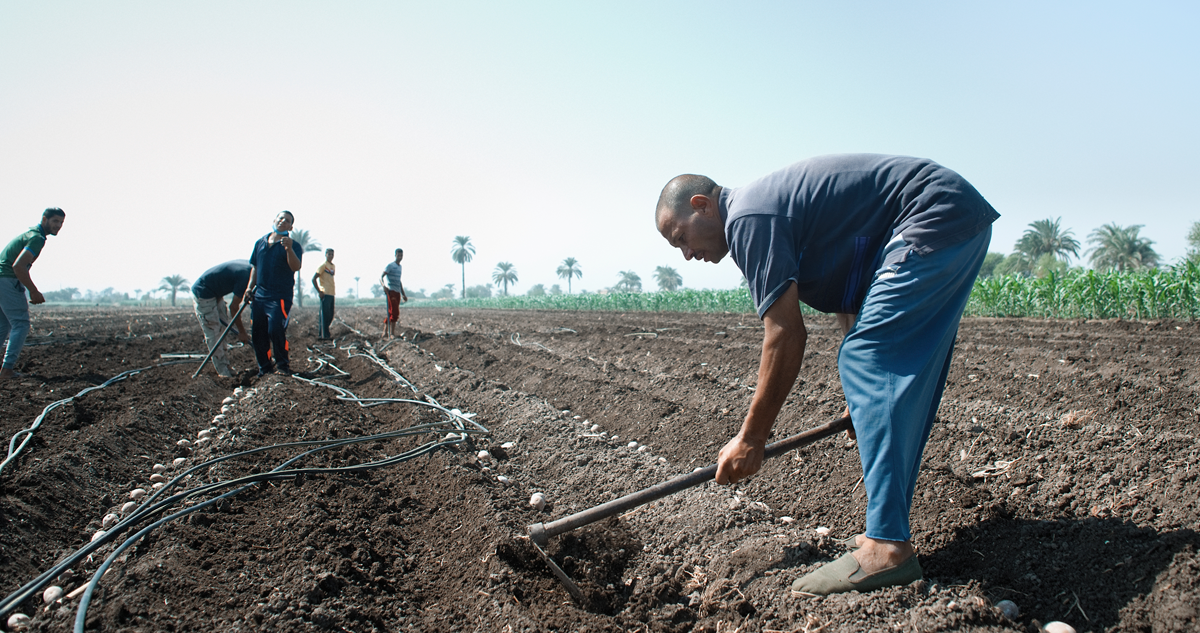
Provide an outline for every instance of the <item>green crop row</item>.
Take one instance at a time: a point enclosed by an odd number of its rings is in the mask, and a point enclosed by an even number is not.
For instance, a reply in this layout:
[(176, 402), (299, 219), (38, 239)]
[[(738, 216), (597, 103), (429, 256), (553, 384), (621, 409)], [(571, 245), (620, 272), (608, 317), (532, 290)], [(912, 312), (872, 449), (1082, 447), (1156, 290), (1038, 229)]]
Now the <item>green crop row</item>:
[(641, 293), (575, 294), (532, 296), (514, 296), (479, 299), (461, 299), (415, 302), (412, 307), (461, 307), (498, 309), (573, 310), (676, 312), (754, 312), (754, 307), (747, 289), (741, 288), (732, 290), (685, 290)]
[[(1008, 275), (977, 280), (966, 309), (967, 316), (1062, 318), (1195, 319), (1200, 317), (1200, 267), (1194, 262), (1186, 261), (1179, 265), (1142, 272), (1103, 272), (1075, 269), (1063, 274), (1053, 272), (1041, 278)], [(499, 309), (754, 313), (754, 306), (746, 287), (732, 290), (683, 290), (666, 292), (525, 296), (430, 301), (417, 299), (412, 307), (462, 307)], [(803, 305), (805, 314), (816, 313)]]
[(966, 315), (999, 317), (1168, 319), (1195, 320), (1200, 314), (1200, 267), (1192, 260), (1177, 265), (1147, 271), (1125, 272), (1072, 269), (1065, 274), (1051, 273), (1041, 278), (1008, 275), (977, 280), (966, 310)]

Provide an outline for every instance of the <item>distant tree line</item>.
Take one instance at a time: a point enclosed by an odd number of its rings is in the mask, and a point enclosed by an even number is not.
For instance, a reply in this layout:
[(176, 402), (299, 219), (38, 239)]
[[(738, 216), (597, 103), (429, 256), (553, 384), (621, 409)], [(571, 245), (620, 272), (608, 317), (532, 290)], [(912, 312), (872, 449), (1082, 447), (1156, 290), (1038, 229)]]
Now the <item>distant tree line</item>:
[[(1007, 255), (992, 251), (986, 255), (980, 274), (981, 278), (1010, 275), (1033, 277), (1044, 277), (1052, 273), (1059, 275), (1067, 273), (1071, 257), (1080, 258), (1086, 257), (1092, 268), (1101, 271), (1136, 271), (1157, 268), (1163, 261), (1153, 247), (1154, 241), (1139, 235), (1144, 225), (1121, 226), (1115, 223), (1104, 224), (1090, 233), (1086, 242), (1091, 246), (1084, 251), (1070, 229), (1062, 229), (1061, 218), (1034, 221), (1014, 246), (1014, 253)], [(1200, 222), (1194, 222), (1187, 235), (1187, 258), (1200, 262)]]

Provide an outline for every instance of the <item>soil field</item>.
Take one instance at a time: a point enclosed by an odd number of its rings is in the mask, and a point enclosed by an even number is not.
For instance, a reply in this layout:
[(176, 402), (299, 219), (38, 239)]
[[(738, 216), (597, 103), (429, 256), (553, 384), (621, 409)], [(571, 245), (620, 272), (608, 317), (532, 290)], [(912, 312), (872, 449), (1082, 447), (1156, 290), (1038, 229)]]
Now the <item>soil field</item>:
[[(813, 599), (789, 594), (791, 580), (844, 553), (840, 540), (861, 531), (865, 501), (856, 447), (841, 434), (767, 462), (761, 473), (736, 487), (702, 485), (552, 539), (546, 551), (585, 592), (583, 604), (573, 601), (524, 536), (526, 525), (559, 518), (709, 464), (741, 422), (754, 388), (762, 331), (754, 315), (405, 310), (404, 337), (384, 347), (378, 310), (341, 310), (334, 345), (317, 343), (314, 309), (295, 309), (290, 335), (296, 377), (221, 379), (209, 368), (193, 381), (195, 362), (151, 368), (51, 410), (23, 452), (0, 472), (0, 594), (8, 595), (90, 542), (107, 513), (118, 514), (134, 488), (151, 489), (152, 466), (163, 463), (168, 479), (217, 456), (302, 440), (345, 440), (428, 424), (443, 424), (423, 437), (387, 438), (325, 450), (297, 463), (311, 468), (360, 467), (430, 441), (447, 441), (443, 414), (429, 406), (402, 402), (366, 407), (338, 395), (429, 401), (459, 410), (490, 431), (393, 465), (259, 482), (240, 494), (161, 526), (118, 556), (94, 596), (84, 623), (95, 631), (865, 631), (1032, 631), (1055, 619), (1084, 631), (1192, 631), (1200, 629), (1200, 396), (1200, 324), (1183, 322), (964, 320), (945, 396), (925, 457), (913, 511), (914, 540), (927, 578), (911, 586)], [(40, 309), (18, 370), (27, 375), (0, 387), (0, 435), (6, 440), (33, 423), (45, 407), (124, 372), (161, 363), (161, 354), (201, 351), (202, 339), (193, 314), (183, 309)], [(835, 419), (844, 405), (835, 366), (839, 335), (832, 318), (812, 318), (804, 371), (776, 426), (776, 439)], [(175, 489), (264, 474), (310, 447), (280, 447), (196, 470)], [(45, 606), (39, 593), (18, 605), (32, 631), (70, 631), (80, 601), (76, 596)], [(82, 586), (131, 529), (52, 582), (69, 594)], [(230, 351), (235, 368), (252, 367), (252, 352), (243, 346)], [(212, 438), (185, 448), (176, 443), (211, 428)], [(364, 355), (372, 350), (413, 387)], [(996, 604), (1014, 601), (1020, 614), (1008, 618)], [(532, 493), (544, 494), (545, 509), (530, 507)], [(218, 420), (224, 398), (235, 400)]]

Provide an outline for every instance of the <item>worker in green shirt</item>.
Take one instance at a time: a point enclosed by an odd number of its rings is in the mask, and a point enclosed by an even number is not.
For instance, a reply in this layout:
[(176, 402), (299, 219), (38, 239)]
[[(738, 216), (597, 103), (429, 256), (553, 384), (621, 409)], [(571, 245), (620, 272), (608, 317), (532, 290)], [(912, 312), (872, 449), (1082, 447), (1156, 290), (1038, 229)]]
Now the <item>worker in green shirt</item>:
[(30, 277), (30, 267), (40, 254), (48, 235), (57, 235), (65, 221), (65, 212), (59, 208), (48, 208), (44, 212), (40, 223), (14, 238), (0, 253), (0, 340), (7, 340), (6, 348), (0, 368), (0, 382), (16, 377), (15, 366), (30, 328), (28, 304), (44, 304), (45, 299)]

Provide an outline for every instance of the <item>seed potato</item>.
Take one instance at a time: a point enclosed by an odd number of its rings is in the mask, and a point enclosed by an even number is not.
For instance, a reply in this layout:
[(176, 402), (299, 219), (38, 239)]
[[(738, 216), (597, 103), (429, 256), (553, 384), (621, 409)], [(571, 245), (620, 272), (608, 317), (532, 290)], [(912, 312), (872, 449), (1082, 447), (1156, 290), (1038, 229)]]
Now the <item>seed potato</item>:
[(50, 586), (45, 589), (42, 596), (45, 604), (50, 604), (60, 599), (65, 594), (62, 588), (58, 586)]

